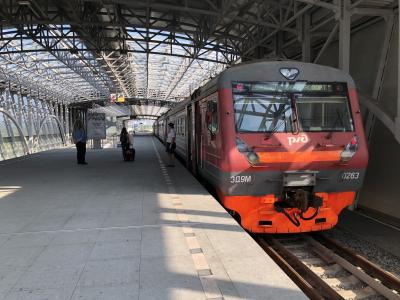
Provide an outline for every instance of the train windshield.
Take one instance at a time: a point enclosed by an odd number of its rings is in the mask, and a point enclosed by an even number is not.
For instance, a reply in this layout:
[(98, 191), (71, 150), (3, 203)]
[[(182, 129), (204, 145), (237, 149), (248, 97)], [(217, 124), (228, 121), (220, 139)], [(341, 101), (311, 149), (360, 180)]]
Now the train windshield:
[(253, 94), (249, 95), (234, 95), (235, 100), (234, 104), (236, 124), (238, 132), (287, 132), (292, 130), (292, 126), (291, 117), (292, 113), (289, 98), (285, 96), (260, 94)]
[(296, 102), (297, 104), (300, 127), (304, 131), (312, 132), (313, 131), (353, 131), (353, 126), (348, 103), (347, 97), (332, 96), (328, 97), (317, 97), (305, 96), (303, 97), (298, 97)]
[[(236, 127), (238, 132), (289, 132), (293, 131), (293, 127), (297, 127), (302, 131), (307, 132), (340, 131), (338, 132), (354, 131), (353, 123), (350, 111), (349, 101), (347, 95), (347, 87), (345, 83), (320, 83), (298, 82), (259, 82), (241, 83), (233, 83), (233, 92)], [(293, 126), (295, 121), (298, 126)]]

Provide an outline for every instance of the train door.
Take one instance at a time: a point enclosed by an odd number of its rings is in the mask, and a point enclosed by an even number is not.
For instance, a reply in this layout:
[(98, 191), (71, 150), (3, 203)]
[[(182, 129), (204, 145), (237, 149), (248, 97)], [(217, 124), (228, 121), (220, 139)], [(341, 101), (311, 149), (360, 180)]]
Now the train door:
[(220, 149), (219, 142), (220, 142), (218, 133), (219, 133), (218, 103), (216, 94), (215, 94), (208, 97), (204, 104), (205, 113), (204, 114), (204, 119), (205, 121), (203, 134), (205, 143), (204, 144), (204, 159), (207, 163), (206, 168), (208, 169), (208, 173), (212, 174), (215, 170), (210, 166), (218, 167), (219, 165), (220, 156), (219, 149)]
[(195, 104), (195, 109), (194, 113), (195, 125), (194, 123), (195, 129), (195, 156), (194, 161), (196, 162), (196, 166), (193, 171), (195, 172), (193, 173), (197, 173), (198, 168), (202, 168), (201, 161), (201, 157), (202, 151), (201, 153), (202, 145), (202, 123), (201, 116), (202, 118), (201, 111), (200, 103), (198, 100)]
[(186, 159), (187, 163), (187, 167), (190, 169), (192, 169), (192, 118), (192, 108), (191, 104), (187, 106), (186, 119), (186, 127), (187, 147), (187, 157)]
[(168, 132), (168, 128), (167, 123), (168, 125), (168, 119), (166, 118), (164, 119), (163, 136), (163, 140), (165, 144), (166, 141)]
[(207, 133), (206, 124), (205, 119), (206, 121), (207, 104), (204, 100), (200, 105), (201, 111), (201, 142), (200, 161), (200, 165), (201, 169), (204, 169), (204, 159), (205, 161), (207, 152), (208, 144)]

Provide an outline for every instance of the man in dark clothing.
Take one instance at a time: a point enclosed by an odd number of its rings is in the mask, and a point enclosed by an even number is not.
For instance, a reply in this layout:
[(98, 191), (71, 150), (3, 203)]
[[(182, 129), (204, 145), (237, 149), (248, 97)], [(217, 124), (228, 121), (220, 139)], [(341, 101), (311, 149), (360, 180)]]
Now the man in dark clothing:
[(126, 152), (129, 148), (129, 138), (127, 130), (125, 127), (123, 127), (120, 134), (120, 139), (122, 151), (123, 157), (125, 161), (126, 159)]
[(86, 144), (87, 138), (85, 130), (81, 121), (77, 121), (75, 128), (73, 132), (73, 140), (76, 145), (77, 151), (77, 162), (78, 164), (87, 165), (87, 163), (85, 160), (86, 148)]

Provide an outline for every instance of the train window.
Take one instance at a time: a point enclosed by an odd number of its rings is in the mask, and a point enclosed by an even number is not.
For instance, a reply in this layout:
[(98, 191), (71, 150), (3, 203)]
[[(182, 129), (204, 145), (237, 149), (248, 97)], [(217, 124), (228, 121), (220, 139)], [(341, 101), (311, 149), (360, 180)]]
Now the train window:
[(288, 132), (292, 130), (291, 115), (291, 107), (289, 98), (285, 96), (281, 96), (257, 94), (258, 95), (234, 95), (234, 106), (237, 131), (240, 132)]
[(296, 99), (299, 115), (299, 123), (303, 131), (354, 131), (354, 129), (347, 97), (331, 96), (333, 97), (299, 97)]
[(179, 134), (183, 136), (185, 135), (185, 126), (184, 119), (183, 117), (179, 119)]
[(288, 132), (293, 131), (294, 125), (298, 125), (299, 129), (306, 132), (331, 131), (354, 131), (354, 128), (347, 91), (347, 87), (345, 83), (329, 83), (291, 82), (281, 82), (255, 83), (233, 83), (233, 93), (236, 127), (238, 132)]
[(217, 133), (218, 129), (218, 104), (216, 100), (209, 100), (207, 104), (206, 121), (208, 130), (213, 134)]

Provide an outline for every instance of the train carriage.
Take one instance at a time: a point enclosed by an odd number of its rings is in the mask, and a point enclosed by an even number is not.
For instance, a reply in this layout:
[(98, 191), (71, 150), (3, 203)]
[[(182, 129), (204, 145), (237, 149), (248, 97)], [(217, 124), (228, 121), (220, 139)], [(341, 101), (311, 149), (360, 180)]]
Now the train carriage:
[[(330, 229), (337, 223), (340, 212), (354, 202), (357, 191), (361, 188), (368, 160), (368, 156), (355, 84), (350, 76), (337, 69), (313, 64), (291, 61), (260, 61), (239, 65), (226, 70), (194, 93), (191, 99), (182, 103), (156, 121), (164, 126), (171, 121), (178, 127), (177, 145), (178, 153), (186, 162), (189, 169), (203, 178), (214, 187), (222, 204), (239, 218), (243, 227), (252, 232), (282, 233), (314, 231)], [(158, 132), (158, 136), (163, 140), (163, 133)]]

